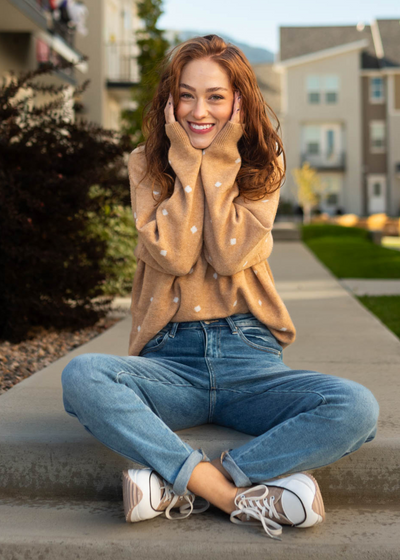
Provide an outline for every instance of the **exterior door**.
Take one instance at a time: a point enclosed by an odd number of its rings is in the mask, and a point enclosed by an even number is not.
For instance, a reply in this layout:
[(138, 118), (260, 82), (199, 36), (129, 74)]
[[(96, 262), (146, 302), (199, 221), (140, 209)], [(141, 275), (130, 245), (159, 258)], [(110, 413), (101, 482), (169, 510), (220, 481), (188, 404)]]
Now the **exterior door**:
[(368, 207), (368, 213), (371, 214), (386, 212), (386, 175), (369, 175), (367, 179)]

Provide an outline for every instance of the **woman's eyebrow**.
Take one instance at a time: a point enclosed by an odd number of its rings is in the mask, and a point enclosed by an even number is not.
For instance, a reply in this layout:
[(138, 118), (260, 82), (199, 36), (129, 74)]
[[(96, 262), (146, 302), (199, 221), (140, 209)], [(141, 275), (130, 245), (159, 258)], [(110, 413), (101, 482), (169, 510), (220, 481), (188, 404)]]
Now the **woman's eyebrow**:
[[(206, 92), (211, 92), (219, 90), (223, 90), (228, 91), (228, 89), (223, 87), (212, 87), (214, 88), (210, 88), (206, 89)], [(195, 92), (196, 90), (196, 89), (186, 84), (182, 83), (179, 83), (180, 87), (183, 87), (190, 90)]]

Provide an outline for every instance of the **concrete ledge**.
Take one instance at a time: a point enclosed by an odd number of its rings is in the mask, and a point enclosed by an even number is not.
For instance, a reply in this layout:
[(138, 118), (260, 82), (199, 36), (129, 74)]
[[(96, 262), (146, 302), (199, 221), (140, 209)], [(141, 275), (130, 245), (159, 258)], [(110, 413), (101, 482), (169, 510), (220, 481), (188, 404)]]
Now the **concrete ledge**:
[(360, 508), (337, 509), (327, 508), (326, 522), (313, 528), (301, 529), (284, 526), (281, 541), (269, 539), (260, 525), (246, 526), (231, 523), (228, 515), (213, 507), (201, 514), (193, 515), (183, 520), (169, 520), (161, 516), (147, 521), (132, 524), (125, 521), (122, 503), (92, 502), (73, 503), (62, 501), (56, 502), (34, 501), (9, 503), (5, 500), (0, 500), (0, 560), (10, 560), (65, 560), (111, 558), (122, 560), (187, 560), (222, 559), (239, 560), (246, 558), (262, 558), (308, 560), (352, 559), (357, 560), (394, 560), (399, 558), (399, 538), (395, 528), (398, 524), (399, 514), (395, 509), (380, 509)]

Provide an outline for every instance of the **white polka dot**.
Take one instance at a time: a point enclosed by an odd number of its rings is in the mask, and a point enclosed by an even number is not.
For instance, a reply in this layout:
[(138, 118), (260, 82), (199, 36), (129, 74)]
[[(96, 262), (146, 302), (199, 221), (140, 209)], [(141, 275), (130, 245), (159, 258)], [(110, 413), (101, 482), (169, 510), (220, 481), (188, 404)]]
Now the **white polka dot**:
[(194, 271), (193, 266), (189, 272), (190, 275), (193, 271), (193, 269)]
[(162, 212), (163, 215), (168, 215), (168, 211), (165, 209), (163, 209)]
[(137, 215), (135, 211), (134, 213), (134, 217), (136, 220)]
[(216, 280), (218, 278), (218, 274), (216, 273), (214, 273), (213, 276)]
[(262, 306), (262, 304), (261, 300), (258, 300), (259, 305)]
[(161, 193), (158, 191), (153, 191), (153, 194), (157, 195)]
[(170, 162), (172, 161), (168, 160), (169, 162), (170, 165), (172, 163)]
[(166, 250), (161, 250), (160, 253), (162, 256), (166, 256), (167, 252)]
[(257, 276), (258, 272), (258, 271), (254, 270), (254, 272)]
[(138, 332), (139, 331), (141, 330), (141, 326), (139, 325), (137, 328)]
[(241, 161), (240, 157), (236, 159), (235, 162), (236, 163), (240, 163)]
[(191, 192), (192, 190), (192, 188), (188, 185), (183, 189), (187, 192)]
[(154, 298), (152, 297), (151, 296), (150, 301), (153, 301)]
[(204, 149), (202, 150), (203, 156), (205, 154), (206, 150)]
[(243, 266), (244, 268), (245, 266), (246, 265), (248, 261), (246, 261)]
[(220, 187), (222, 184), (223, 183), (217, 182), (215, 184), (216, 187)]
[(234, 306), (238, 305), (237, 304), (237, 300), (236, 299), (233, 305)]
[(282, 331), (286, 331), (288, 329), (284, 327), (283, 327), (278, 330)]
[(197, 312), (198, 312), (202, 309), (201, 308), (199, 305), (197, 306), (193, 309)]
[(233, 245), (236, 244), (236, 238), (231, 238), (230, 242), (232, 246)]
[(268, 199), (262, 201), (264, 204), (264, 202), (268, 202), (270, 200)]
[(179, 300), (178, 296), (177, 298), (176, 296), (173, 301), (175, 302), (173, 303), (177, 303)]
[(196, 226), (192, 226), (191, 230), (193, 234), (194, 233), (197, 231), (197, 227)]
[(211, 224), (212, 222), (212, 220), (210, 219)]

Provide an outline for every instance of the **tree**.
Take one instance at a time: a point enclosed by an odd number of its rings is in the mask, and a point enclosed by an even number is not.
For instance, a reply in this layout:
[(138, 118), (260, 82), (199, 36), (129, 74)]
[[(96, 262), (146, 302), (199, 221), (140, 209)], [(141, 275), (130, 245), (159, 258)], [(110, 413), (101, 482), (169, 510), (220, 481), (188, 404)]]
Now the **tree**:
[[(171, 45), (163, 36), (164, 30), (157, 29), (157, 20), (163, 12), (161, 9), (162, 0), (142, 0), (137, 3), (138, 9), (138, 16), (144, 23), (144, 28), (136, 30), (137, 43), (140, 49), (140, 53), (137, 60), (139, 68), (140, 78), (140, 83), (132, 90), (132, 98), (136, 103), (137, 107), (133, 110), (126, 110), (122, 112), (123, 125), (122, 127), (125, 132), (131, 135), (135, 144), (144, 141), (142, 130), (143, 111), (151, 102), (154, 96), (157, 85), (159, 81), (159, 75), (157, 71), (157, 66), (164, 58)], [(175, 41), (173, 46), (179, 42), (175, 35)]]
[[(108, 313), (112, 298), (105, 298), (95, 303), (96, 296), (102, 296), (105, 276), (101, 266), (107, 247), (106, 241), (95, 235), (88, 235), (89, 212), (100, 214), (105, 204), (121, 200), (125, 203), (129, 187), (128, 179), (120, 174), (124, 156), (133, 149), (129, 137), (119, 134), (83, 120), (75, 121), (65, 109), (65, 94), (71, 86), (42, 85), (37, 79), (58, 69), (70, 67), (75, 64), (66, 62), (58, 65), (47, 63), (37, 70), (24, 73), (18, 78), (12, 75), (0, 84), (0, 206), (2, 210), (0, 224), (0, 337), (17, 343), (25, 338), (31, 325), (79, 328), (93, 324)], [(101, 188), (98, 196), (89, 195), (94, 184)], [(37, 97), (49, 98), (42, 105), (37, 105)], [(88, 86), (86, 81), (73, 95), (80, 93)]]
[(326, 189), (326, 186), (321, 181), (316, 170), (310, 166), (309, 162), (306, 161), (301, 168), (296, 168), (292, 171), (297, 187), (297, 192), (296, 194), (298, 202), (302, 205), (304, 211), (303, 218), (303, 223), (310, 223), (311, 219), (311, 211), (313, 207), (320, 202), (322, 196)]

